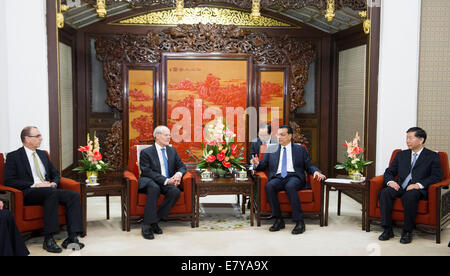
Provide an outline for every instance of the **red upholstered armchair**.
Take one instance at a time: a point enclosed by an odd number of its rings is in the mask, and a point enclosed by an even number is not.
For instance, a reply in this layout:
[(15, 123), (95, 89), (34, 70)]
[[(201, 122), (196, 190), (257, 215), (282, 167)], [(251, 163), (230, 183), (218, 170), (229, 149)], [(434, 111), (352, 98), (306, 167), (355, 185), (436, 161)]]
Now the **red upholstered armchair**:
[[(306, 178), (311, 189), (303, 190), (299, 190), (298, 192), (301, 203), (302, 210), (305, 216), (319, 217), (321, 228), (323, 225), (323, 185), (321, 181), (316, 179), (308, 173), (306, 173)], [(257, 225), (261, 226), (260, 216), (264, 216), (266, 217), (270, 216), (272, 211), (266, 195), (265, 186), (268, 182), (268, 171), (264, 172), (255, 172), (257, 184), (258, 193), (260, 196), (257, 200), (257, 206), (258, 210), (257, 214)], [(288, 196), (285, 191), (281, 191), (278, 195), (281, 209), (282, 212), (291, 214), (292, 212)], [(263, 149), (265, 145), (261, 145), (262, 149), (258, 159), (262, 160), (264, 157)]]
[[(450, 222), (450, 213), (448, 209), (450, 202), (450, 192), (447, 192), (450, 182), (450, 174), (448, 156), (446, 152), (439, 152), (440, 159), (443, 175), (443, 181), (429, 186), (428, 190), (429, 196), (428, 200), (423, 200), (419, 201), (418, 212), (415, 221), (417, 228), (418, 228), (427, 232), (436, 234), (436, 243), (440, 243), (440, 233), (447, 222)], [(368, 219), (369, 221), (366, 230), (370, 232), (370, 222), (381, 219), (381, 217), (378, 196), (379, 193), (384, 186), (383, 175), (371, 178), (370, 183), (369, 215)], [(404, 210), (400, 199), (398, 199), (394, 202), (394, 206), (392, 216), (393, 221), (404, 221), (403, 212)], [(393, 161), (396, 154), (402, 150), (397, 149), (393, 151), (389, 164), (390, 165)]]
[[(43, 206), (24, 206), (23, 199), (23, 195), (22, 191), (9, 187), (4, 185), (4, 172), (5, 160), (3, 154), (0, 153), (0, 191), (10, 192), (11, 198), (10, 206), (20, 232), (28, 232), (42, 229), (44, 227), (43, 212)], [(60, 189), (77, 191), (80, 195), (80, 183), (67, 178), (61, 177), (58, 187)], [(66, 225), (65, 211), (65, 207), (59, 205), (59, 219), (60, 225)]]
[[(138, 180), (139, 176), (138, 159), (138, 151), (137, 146), (133, 146), (130, 150), (128, 164), (128, 170), (124, 171), (124, 176), (127, 180), (127, 190), (126, 225), (127, 231), (130, 231), (131, 220), (133, 219), (138, 220), (143, 217), (146, 201), (146, 194), (138, 193)], [(181, 187), (180, 185), (181, 191), (180, 197), (170, 212), (169, 219), (174, 219), (191, 220), (191, 226), (194, 227), (193, 205), (193, 182), (194, 178), (190, 172), (187, 172), (183, 177)], [(158, 202), (158, 207), (162, 202), (165, 195), (160, 195)]]

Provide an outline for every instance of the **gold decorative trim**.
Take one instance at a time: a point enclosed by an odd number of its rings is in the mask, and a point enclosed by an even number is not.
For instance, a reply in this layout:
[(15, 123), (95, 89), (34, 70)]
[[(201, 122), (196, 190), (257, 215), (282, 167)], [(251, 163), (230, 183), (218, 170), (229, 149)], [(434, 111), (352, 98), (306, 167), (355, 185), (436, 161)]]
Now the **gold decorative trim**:
[(119, 25), (138, 25), (169, 26), (181, 24), (208, 24), (231, 25), (254, 27), (293, 27), (293, 26), (277, 20), (267, 17), (261, 16), (257, 18), (253, 18), (250, 13), (232, 9), (208, 7), (197, 7), (195, 8), (185, 8), (183, 19), (179, 20), (176, 13), (176, 9), (165, 10), (161, 11), (156, 11), (130, 18), (119, 20), (110, 24)]
[(335, 16), (335, 4), (334, 0), (327, 0), (327, 8), (326, 12), (325, 17), (328, 21), (329, 22), (331, 22)]
[(370, 34), (371, 26), (371, 21), (368, 17), (367, 15), (367, 11), (360, 11), (359, 14), (360, 17), (365, 18), (366, 18), (363, 23), (363, 29), (365, 34)]

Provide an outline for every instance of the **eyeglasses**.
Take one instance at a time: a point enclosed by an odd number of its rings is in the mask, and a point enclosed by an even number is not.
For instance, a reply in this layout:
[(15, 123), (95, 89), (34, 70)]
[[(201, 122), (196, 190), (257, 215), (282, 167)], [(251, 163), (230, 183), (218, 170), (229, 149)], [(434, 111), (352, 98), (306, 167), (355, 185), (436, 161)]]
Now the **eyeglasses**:
[(38, 135), (32, 136), (28, 136), (26, 137), (40, 138), (43, 136), (40, 134)]

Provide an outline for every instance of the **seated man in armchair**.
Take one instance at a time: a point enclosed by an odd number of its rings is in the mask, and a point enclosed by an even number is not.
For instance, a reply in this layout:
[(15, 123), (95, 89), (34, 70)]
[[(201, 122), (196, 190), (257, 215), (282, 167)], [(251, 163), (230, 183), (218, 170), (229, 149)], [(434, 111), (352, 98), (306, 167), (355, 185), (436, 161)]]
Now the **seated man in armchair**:
[[(164, 233), (157, 223), (161, 220), (167, 220), (170, 211), (177, 201), (180, 196), (180, 191), (179, 187), (183, 176), (186, 172), (186, 167), (180, 158), (175, 149), (169, 146), (171, 137), (170, 129), (165, 126), (159, 126), (154, 129), (155, 145), (147, 148), (141, 151), (139, 164), (141, 171), (140, 177), (138, 181), (139, 192), (147, 194), (146, 204), (144, 214), (144, 219), (142, 229), (142, 234), (145, 239), (154, 239), (154, 233), (159, 234)], [(161, 193), (165, 195), (164, 200), (158, 210), (157, 205), (158, 199)]]
[(292, 143), (293, 131), (292, 127), (285, 125), (281, 125), (278, 130), (277, 136), (279, 144), (278, 149), (272, 153), (266, 153), (263, 160), (260, 162), (257, 156), (251, 159), (251, 163), (256, 166), (255, 170), (260, 171), (265, 171), (268, 167), (269, 171), (269, 181), (265, 187), (269, 203), (272, 209), (272, 216), (275, 217), (275, 222), (269, 231), (274, 232), (285, 228), (285, 224), (282, 217), (280, 206), (278, 199), (278, 192), (285, 190), (289, 198), (292, 210), (292, 220), (297, 223), (292, 232), (294, 235), (303, 233), (305, 229), (301, 204), (297, 191), (306, 185), (306, 178), (305, 171), (307, 171), (316, 178), (323, 180), (326, 178), (319, 169), (312, 165), (306, 150), (304, 146)]
[[(392, 163), (386, 170), (384, 174), (384, 179), (385, 187), (379, 194), (380, 208), (382, 224), (384, 231), (379, 237), (379, 240), (384, 241), (388, 240), (394, 236), (392, 228), (392, 213), (394, 202), (397, 198), (401, 198), (404, 210), (404, 225), (400, 243), (407, 244), (412, 241), (412, 231), (414, 227), (414, 222), (418, 208), (419, 200), (424, 200), (428, 198), (428, 188), (429, 186), (442, 180), (443, 175), (440, 162), (439, 154), (424, 147), (427, 136), (426, 132), (422, 129), (418, 127), (414, 127), (407, 130), (406, 142), (409, 149), (397, 153)], [(398, 182), (394, 179), (398, 174)]]
[(5, 185), (22, 191), (25, 205), (39, 205), (43, 206), (44, 223), (44, 233), (45, 237), (43, 247), (47, 251), (53, 253), (61, 253), (62, 249), (56, 244), (53, 235), (59, 232), (59, 221), (58, 208), (60, 204), (64, 205), (66, 208), (68, 238), (63, 241), (62, 247), (67, 249), (70, 244), (74, 244), (81, 249), (85, 245), (79, 242), (78, 237), (83, 231), (83, 226), (80, 196), (77, 192), (59, 189), (56, 189), (60, 181), (60, 175), (58, 171), (51, 162), (46, 152), (38, 149), (43, 139), (37, 127), (30, 126), (24, 128), (21, 133), (21, 139), (24, 146), (17, 150), (9, 153), (6, 159), (4, 175)]
[(3, 210), (4, 204), (0, 199), (0, 256), (28, 256), (29, 252), (17, 227), (13, 215), (7, 210)]

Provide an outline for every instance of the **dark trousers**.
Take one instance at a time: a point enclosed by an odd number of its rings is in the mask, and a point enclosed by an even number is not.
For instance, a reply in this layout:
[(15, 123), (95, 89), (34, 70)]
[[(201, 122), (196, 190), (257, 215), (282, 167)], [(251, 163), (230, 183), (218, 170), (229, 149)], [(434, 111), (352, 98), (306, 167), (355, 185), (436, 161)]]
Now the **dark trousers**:
[[(147, 194), (145, 210), (144, 211), (144, 218), (143, 225), (149, 225), (153, 223), (157, 223), (161, 220), (167, 220), (171, 209), (176, 203), (181, 193), (180, 189), (178, 187), (171, 185), (159, 185), (155, 183), (151, 178), (141, 177), (140, 181), (143, 183), (144, 188), (140, 188), (139, 192)], [(161, 194), (165, 196), (163, 201), (158, 210), (157, 205), (158, 199)]]
[(407, 191), (401, 188), (397, 191), (390, 187), (386, 187), (380, 191), (379, 195), (381, 218), (381, 224), (384, 228), (388, 228), (392, 227), (392, 213), (394, 202), (397, 198), (400, 198), (404, 209), (404, 223), (403, 230), (410, 232), (414, 229), (414, 221), (417, 214), (419, 200), (425, 200), (427, 197), (427, 190), (413, 190)]
[(297, 192), (301, 189), (304, 184), (295, 174), (288, 173), (287, 177), (283, 178), (278, 175), (270, 180), (265, 187), (267, 198), (272, 209), (272, 215), (276, 218), (281, 218), (282, 216), (280, 205), (278, 198), (278, 193), (283, 190), (287, 193), (290, 203), (292, 211), (292, 220), (295, 222), (303, 221), (303, 213), (301, 209), (301, 205), (299, 197)]
[(13, 215), (7, 210), (0, 210), (0, 256), (26, 256), (30, 254), (17, 227)]
[(30, 206), (31, 205), (39, 205), (43, 206), (44, 220), (44, 235), (52, 235), (59, 232), (59, 218), (58, 211), (59, 205), (65, 206), (66, 210), (67, 229), (69, 234), (79, 234), (83, 232), (82, 210), (81, 206), (80, 197), (78, 193), (74, 191), (65, 190), (53, 188), (30, 188), (23, 191), (24, 199), (24, 205)]

